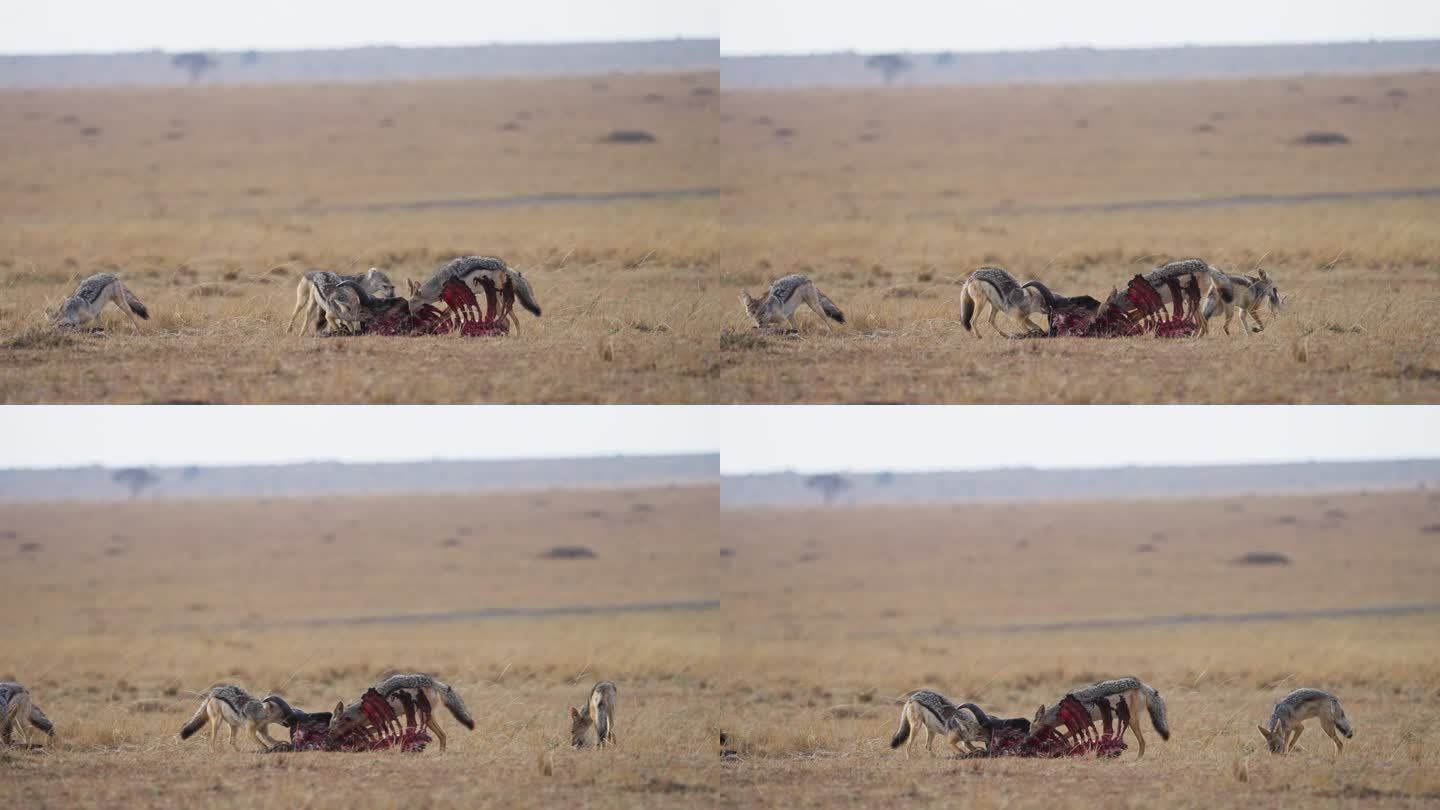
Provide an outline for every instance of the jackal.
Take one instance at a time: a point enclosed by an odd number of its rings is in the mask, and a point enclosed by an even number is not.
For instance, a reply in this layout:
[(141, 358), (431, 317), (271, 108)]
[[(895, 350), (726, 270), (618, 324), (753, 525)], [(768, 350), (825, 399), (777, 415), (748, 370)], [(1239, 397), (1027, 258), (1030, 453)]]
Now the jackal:
[(976, 750), (975, 742), (981, 742), (987, 739), (986, 729), (980, 724), (978, 717), (966, 717), (965, 711), (937, 692), (927, 689), (919, 689), (906, 694), (903, 698), (903, 704), (898, 727), (890, 743), (892, 750), (909, 742), (905, 752), (908, 759), (922, 727), (927, 733), (926, 751), (933, 753), (933, 739), (939, 733), (957, 753), (961, 752), (959, 745), (963, 741), (968, 751)]
[[(527, 310), (537, 317), (541, 317), (541, 309), (536, 300), (530, 285), (521, 272), (510, 267), (503, 259), (487, 256), (466, 256), (454, 259), (435, 271), (423, 284), (416, 286), (412, 285), (409, 303), (412, 314), (416, 314), (424, 305), (433, 303), (440, 299), (445, 285), (451, 279), (459, 280), (473, 291), (480, 290), (487, 282), (496, 292), (508, 285), (513, 287), (516, 300)], [(518, 316), (514, 321), (518, 327)]]
[(230, 745), (237, 747), (237, 734), (241, 729), (266, 751), (279, 744), (267, 734), (267, 727), (273, 723), (286, 724), (289, 719), (288, 706), (270, 696), (263, 700), (257, 699), (240, 686), (221, 683), (208, 689), (202, 695), (201, 704), (193, 716), (180, 730), (179, 735), (182, 740), (190, 738), (208, 723), (212, 727), (211, 740), (212, 747), (218, 737), (222, 723), (230, 727)]
[(617, 691), (615, 685), (608, 681), (601, 681), (593, 686), (588, 703), (582, 711), (572, 706), (569, 711), (571, 722), (571, 742), (574, 747), (579, 748), (584, 746), (590, 727), (594, 726), (597, 739), (597, 747), (604, 747), (607, 743), (614, 744), (616, 740), (615, 733), (615, 715)]
[(1343, 749), (1343, 744), (1336, 734), (1337, 730), (1347, 738), (1353, 738), (1353, 730), (1337, 698), (1327, 692), (1310, 688), (1301, 688), (1293, 691), (1276, 703), (1269, 719), (1269, 729), (1262, 725), (1258, 727), (1271, 753), (1284, 754), (1291, 750), (1303, 731), (1303, 720), (1318, 718), (1321, 728), (1335, 743), (1337, 756)]
[(1177, 307), (1175, 299), (1177, 289), (1194, 312), (1197, 327), (1196, 336), (1203, 336), (1208, 330), (1206, 315), (1199, 302), (1215, 292), (1223, 303), (1230, 304), (1234, 299), (1234, 287), (1229, 276), (1200, 259), (1187, 259), (1166, 264), (1147, 273), (1143, 277), (1159, 295), (1162, 303)]
[(11, 744), (13, 732), (25, 722), (45, 733), (50, 740), (54, 739), (53, 724), (33, 701), (27, 689), (18, 683), (5, 682), (0, 684), (0, 742), (7, 746)]
[[(301, 316), (301, 334), (307, 330), (312, 322), (317, 332), (325, 326), (324, 318), (330, 316), (330, 309), (326, 307), (326, 289), (335, 287), (345, 281), (354, 282), (368, 294), (383, 299), (395, 297), (395, 288), (385, 271), (372, 267), (363, 274), (340, 274), (328, 271), (318, 270), (304, 273), (297, 284), (295, 307), (287, 325), (287, 334), (293, 330), (297, 316)], [(332, 329), (341, 325), (333, 318), (329, 323)]]
[[(1208, 321), (1222, 306), (1225, 317), (1223, 331), (1228, 335), (1232, 319), (1238, 310), (1243, 334), (1262, 332), (1265, 326), (1259, 312), (1268, 302), (1270, 313), (1279, 315), (1283, 302), (1277, 286), (1263, 269), (1259, 269), (1256, 276), (1228, 276), (1235, 289), (1235, 296), (1232, 302), (1224, 303), (1213, 289), (1205, 301), (1202, 314)], [(1255, 321), (1253, 329), (1248, 323), (1247, 316)]]
[(999, 328), (994, 321), (1002, 311), (1024, 325), (1031, 333), (1048, 334), (1049, 330), (1039, 326), (1029, 318), (1033, 314), (1048, 313), (1047, 299), (1042, 291), (1030, 285), (1023, 286), (1004, 268), (986, 266), (973, 271), (961, 288), (961, 325), (977, 338), (981, 338), (978, 327), (972, 328), (972, 322), (989, 306), (988, 322), (995, 331), (1005, 337), (1014, 337)]
[[(404, 703), (395, 695), (403, 691), (414, 703), (422, 693), (431, 707), (443, 704), (457, 721), (470, 730), (475, 729), (475, 722), (460, 696), (450, 686), (427, 674), (421, 673), (404, 673), (389, 676), (373, 687), (398, 712), (404, 712)], [(332, 730), (338, 730), (363, 721), (362, 701), (356, 701), (347, 706), (342, 702), (338, 702), (329, 724)], [(435, 734), (441, 752), (446, 749), (447, 737), (439, 725), (437, 713), (430, 712), (426, 727)]]
[[(1140, 730), (1139, 709), (1143, 705), (1148, 713), (1153, 727), (1163, 740), (1169, 740), (1170, 736), (1165, 703), (1156, 690), (1133, 677), (1125, 677), (1100, 682), (1075, 690), (1070, 693), (1085, 706), (1093, 718), (1099, 719), (1099, 709), (1093, 704), (1099, 700), (1117, 696), (1126, 703), (1131, 720), (1128, 727), (1134, 734), (1138, 747), (1138, 757), (1143, 757), (1146, 745)], [(1057, 723), (1060, 704), (1047, 707), (1042, 704), (1031, 726), (1054, 727)]]
[(742, 290), (739, 297), (748, 317), (760, 328), (788, 323), (791, 330), (800, 331), (793, 316), (802, 302), (821, 317), (828, 332), (830, 328), (827, 318), (841, 324), (845, 323), (845, 315), (829, 298), (824, 295), (808, 277), (798, 274), (791, 274), (775, 280), (761, 298), (756, 299), (747, 291)]
[(54, 327), (64, 329), (77, 329), (97, 319), (105, 304), (112, 302), (129, 317), (136, 332), (140, 332), (137, 317), (148, 320), (148, 309), (126, 288), (115, 274), (103, 272), (91, 276), (82, 281), (73, 294), (65, 299), (57, 310), (49, 313), (49, 320)]

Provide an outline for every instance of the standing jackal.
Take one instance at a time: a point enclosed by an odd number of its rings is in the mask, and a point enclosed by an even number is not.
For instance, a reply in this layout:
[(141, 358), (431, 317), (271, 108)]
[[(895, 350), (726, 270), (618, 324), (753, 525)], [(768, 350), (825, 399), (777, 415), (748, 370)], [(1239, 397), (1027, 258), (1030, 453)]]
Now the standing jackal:
[(7, 746), (11, 744), (13, 733), (24, 721), (43, 732), (53, 741), (54, 735), (53, 724), (33, 702), (27, 689), (18, 683), (5, 682), (0, 684), (0, 742)]
[(140, 332), (136, 316), (142, 319), (148, 319), (148, 309), (122, 283), (115, 274), (103, 272), (91, 276), (82, 281), (73, 294), (64, 300), (58, 310), (50, 314), (50, 321), (56, 328), (77, 329), (97, 319), (105, 304), (112, 302), (129, 317), (136, 332)]
[(1028, 285), (1024, 287), (1004, 268), (986, 266), (973, 271), (961, 288), (961, 325), (978, 339), (980, 335), (978, 327), (972, 328), (972, 322), (989, 306), (988, 322), (995, 331), (1005, 337), (1013, 337), (996, 326), (995, 319), (1002, 310), (1034, 333), (1048, 334), (1050, 330), (1039, 326), (1029, 318), (1033, 314), (1048, 313), (1047, 298), (1041, 290)]
[(272, 696), (260, 701), (238, 685), (220, 684), (207, 689), (202, 695), (202, 702), (193, 716), (180, 730), (179, 735), (182, 740), (187, 739), (207, 725), (211, 726), (211, 745), (217, 740), (222, 723), (230, 727), (230, 745), (237, 748), (237, 734), (241, 729), (266, 751), (279, 744), (267, 734), (267, 727), (273, 723), (284, 724), (289, 718), (287, 707)]
[(1293, 691), (1276, 703), (1269, 720), (1269, 729), (1262, 725), (1258, 727), (1271, 753), (1284, 754), (1291, 750), (1303, 731), (1303, 720), (1314, 718), (1319, 720), (1321, 729), (1334, 741), (1337, 755), (1343, 751), (1343, 745), (1336, 733), (1336, 729), (1347, 738), (1353, 737), (1353, 730), (1337, 698), (1327, 692), (1310, 688), (1301, 688)]
[(933, 753), (933, 740), (938, 733), (959, 753), (959, 742), (964, 742), (968, 750), (976, 750), (973, 743), (987, 740), (986, 731), (979, 721), (966, 716), (963, 709), (955, 705), (937, 691), (922, 689), (906, 694), (898, 726), (890, 744), (893, 750), (908, 742), (905, 752), (908, 759), (922, 727), (927, 733), (926, 751)]
[[(1271, 314), (1279, 314), (1283, 302), (1279, 294), (1278, 287), (1264, 270), (1260, 268), (1256, 276), (1228, 276), (1235, 289), (1235, 296), (1232, 302), (1222, 302), (1216, 291), (1212, 290), (1205, 300), (1202, 312), (1203, 317), (1208, 321), (1222, 306), (1225, 317), (1223, 331), (1228, 335), (1232, 319), (1238, 310), (1243, 333), (1260, 332), (1266, 327), (1260, 316), (1261, 308), (1268, 303)], [(1247, 317), (1256, 321), (1253, 329), (1248, 322)]]
[[(456, 720), (469, 730), (475, 729), (475, 722), (460, 696), (450, 686), (427, 674), (421, 673), (404, 673), (389, 676), (373, 687), (398, 712), (405, 712), (405, 706), (397, 695), (403, 691), (414, 704), (422, 694), (430, 706), (444, 705)], [(364, 721), (363, 699), (347, 706), (341, 701), (337, 705), (330, 721), (331, 732), (340, 731)], [(437, 715), (433, 712), (428, 715), (426, 727), (436, 736), (441, 752), (447, 748), (447, 737), (439, 725)]]
[(748, 317), (760, 328), (787, 323), (796, 333), (800, 330), (794, 318), (794, 314), (802, 303), (808, 306), (821, 317), (828, 332), (830, 328), (827, 318), (841, 324), (845, 323), (844, 313), (828, 298), (824, 295), (808, 277), (798, 274), (791, 274), (776, 280), (771, 284), (764, 296), (758, 299), (752, 297), (748, 291), (741, 290), (740, 299)]
[[(1143, 275), (1164, 304), (1170, 304), (1178, 313), (1183, 303), (1187, 303), (1194, 314), (1197, 327), (1196, 337), (1202, 336), (1208, 332), (1207, 316), (1200, 302), (1214, 292), (1220, 301), (1228, 305), (1234, 301), (1234, 286), (1229, 276), (1200, 259), (1187, 259), (1168, 263)], [(1176, 295), (1183, 296), (1185, 300), (1177, 304)]]
[(572, 745), (577, 748), (583, 747), (591, 725), (595, 727), (598, 747), (603, 747), (608, 743), (613, 744), (616, 740), (614, 728), (617, 691), (615, 685), (607, 680), (594, 684), (589, 701), (583, 711), (570, 707)]
[[(1169, 740), (1170, 734), (1166, 713), (1166, 706), (1158, 691), (1133, 677), (1125, 677), (1096, 683), (1070, 693), (1085, 706), (1093, 718), (1099, 718), (1100, 713), (1094, 702), (1116, 696), (1126, 704), (1131, 720), (1127, 727), (1133, 732), (1138, 746), (1137, 758), (1143, 757), (1145, 750), (1145, 741), (1140, 731), (1139, 712), (1142, 705), (1146, 708), (1153, 727), (1163, 740)], [(1042, 704), (1031, 727), (1053, 727), (1058, 724), (1058, 716), (1061, 704), (1057, 703), (1049, 707)]]

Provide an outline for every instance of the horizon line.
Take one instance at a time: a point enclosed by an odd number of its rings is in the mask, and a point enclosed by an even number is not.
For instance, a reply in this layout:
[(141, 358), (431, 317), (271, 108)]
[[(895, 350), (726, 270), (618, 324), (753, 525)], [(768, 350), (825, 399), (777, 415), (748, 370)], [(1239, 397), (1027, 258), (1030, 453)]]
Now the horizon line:
[(1081, 43), (1060, 43), (1052, 45), (1025, 46), (990, 50), (934, 48), (908, 49), (862, 49), (854, 47), (793, 51), (759, 50), (726, 51), (722, 35), (720, 55), (722, 60), (729, 58), (799, 58), (844, 55), (874, 55), (891, 53), (905, 55), (927, 55), (949, 54), (960, 56), (974, 55), (1031, 54), (1066, 51), (1127, 52), (1154, 50), (1293, 47), (1380, 44), (1411, 44), (1440, 43), (1440, 32), (1429, 36), (1402, 38), (1337, 39), (1333, 40), (1286, 40), (1219, 42), (1175, 42), (1165, 43), (1098, 45)]
[(679, 42), (717, 42), (717, 53), (720, 36), (698, 36), (678, 35), (671, 37), (643, 37), (628, 39), (527, 40), (459, 43), (455, 42), (413, 43), (378, 42), (277, 47), (183, 47), (157, 46), (146, 48), (78, 50), (10, 51), (0, 52), (0, 59), (40, 57), (91, 56), (133, 56), (157, 54), (176, 54), (198, 52), (210, 54), (278, 54), (311, 53), (319, 51), (347, 51), (388, 49), (413, 50), (457, 49), (503, 47), (561, 47), (585, 45), (634, 45)]

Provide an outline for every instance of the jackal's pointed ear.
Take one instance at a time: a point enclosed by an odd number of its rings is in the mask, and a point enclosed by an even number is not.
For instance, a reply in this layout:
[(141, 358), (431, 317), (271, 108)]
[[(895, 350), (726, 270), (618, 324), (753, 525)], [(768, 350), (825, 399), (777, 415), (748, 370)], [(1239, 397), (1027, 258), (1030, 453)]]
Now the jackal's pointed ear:
[(580, 714), (575, 707), (570, 707), (569, 712), (570, 716), (572, 720), (580, 718)]
[(1258, 276), (1260, 280), (1268, 282), (1269, 278), (1266, 272), (1263, 268), (1258, 268)]
[(1046, 710), (1046, 704), (1041, 704), (1035, 715), (1034, 722), (1039, 722), (1042, 718)]
[(344, 706), (343, 701), (338, 702), (334, 711), (334, 718), (338, 720), (344, 712)]
[(1258, 729), (1262, 736), (1268, 740), (1271, 736), (1271, 732), (1263, 726), (1257, 726)]

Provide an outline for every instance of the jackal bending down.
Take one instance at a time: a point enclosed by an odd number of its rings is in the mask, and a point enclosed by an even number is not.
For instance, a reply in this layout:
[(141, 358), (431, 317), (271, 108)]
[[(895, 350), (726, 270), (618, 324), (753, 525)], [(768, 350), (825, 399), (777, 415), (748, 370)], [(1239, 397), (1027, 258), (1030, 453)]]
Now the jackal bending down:
[(973, 743), (987, 740), (987, 732), (977, 718), (967, 717), (965, 711), (937, 692), (925, 688), (908, 693), (905, 697), (898, 728), (890, 743), (892, 749), (908, 743), (905, 754), (908, 758), (922, 727), (927, 733), (926, 750), (933, 753), (933, 741), (936, 734), (941, 735), (957, 752), (961, 752), (959, 743), (964, 742), (969, 751), (977, 750)]
[(748, 316), (761, 328), (787, 323), (797, 333), (799, 329), (793, 315), (802, 303), (808, 306), (821, 317), (828, 332), (830, 328), (827, 318), (842, 324), (846, 321), (841, 310), (827, 297), (822, 293), (808, 277), (798, 274), (790, 274), (774, 281), (760, 299), (753, 298), (748, 291), (741, 291), (740, 300)]
[(1293, 691), (1276, 703), (1269, 720), (1269, 729), (1262, 725), (1258, 727), (1272, 753), (1284, 754), (1291, 750), (1303, 731), (1303, 720), (1314, 718), (1319, 720), (1321, 729), (1331, 738), (1336, 747), (1337, 756), (1343, 749), (1343, 744), (1336, 734), (1337, 730), (1347, 738), (1353, 737), (1353, 730), (1337, 698), (1324, 691), (1308, 688), (1301, 688)]
[(74, 293), (64, 300), (59, 309), (49, 314), (51, 325), (61, 329), (77, 329), (97, 319), (106, 304), (111, 302), (129, 317), (136, 332), (140, 332), (136, 316), (142, 319), (149, 319), (148, 310), (131, 291), (126, 288), (117, 276), (111, 273), (98, 273), (87, 278), (79, 284)]
[(207, 689), (202, 695), (202, 702), (194, 715), (181, 729), (179, 735), (182, 740), (190, 738), (208, 723), (211, 727), (211, 745), (217, 740), (222, 723), (229, 726), (231, 747), (237, 747), (237, 734), (242, 728), (248, 736), (268, 751), (279, 743), (267, 734), (267, 727), (273, 723), (284, 724), (288, 718), (288, 708), (271, 696), (261, 700), (255, 698), (243, 688), (235, 685), (221, 684)]
[(981, 267), (970, 274), (961, 290), (961, 325), (980, 339), (978, 326), (972, 328), (972, 322), (989, 306), (988, 324), (998, 333), (1006, 337), (1013, 337), (996, 326), (995, 318), (1002, 311), (1024, 325), (1030, 332), (1046, 335), (1050, 329), (1041, 327), (1029, 319), (1032, 314), (1048, 313), (1047, 299), (1042, 291), (1028, 285), (1023, 287), (1008, 271), (998, 267)]
[[(1162, 739), (1167, 741), (1170, 737), (1165, 704), (1158, 691), (1131, 676), (1096, 683), (1070, 693), (1085, 706), (1093, 718), (1099, 719), (1100, 711), (1094, 702), (1116, 696), (1125, 703), (1131, 720), (1128, 727), (1133, 733), (1138, 745), (1137, 757), (1143, 757), (1145, 750), (1145, 741), (1140, 731), (1139, 710), (1143, 705), (1149, 714), (1152, 726)], [(1032, 724), (1032, 729), (1038, 727), (1054, 727), (1057, 723), (1061, 704), (1057, 703), (1049, 707), (1041, 706)]]
[(13, 732), (25, 722), (45, 733), (52, 741), (54, 736), (53, 724), (33, 702), (27, 689), (18, 683), (6, 682), (0, 684), (0, 744), (11, 745)]
[[(448, 685), (429, 675), (421, 673), (406, 673), (389, 676), (373, 687), (397, 712), (404, 712), (404, 704), (397, 695), (404, 691), (413, 702), (417, 702), (418, 696), (422, 694), (431, 707), (443, 704), (457, 721), (470, 730), (475, 729), (475, 722), (460, 696)], [(339, 701), (331, 718), (330, 727), (333, 732), (343, 732), (346, 728), (364, 721), (363, 699), (348, 706)], [(441, 751), (446, 749), (447, 737), (439, 725), (437, 715), (432, 712), (428, 716), (426, 726), (435, 736)]]
[(603, 747), (608, 743), (612, 744), (616, 741), (614, 729), (617, 690), (613, 682), (603, 681), (594, 685), (588, 703), (583, 711), (570, 707), (572, 746), (579, 748), (584, 746), (590, 727), (595, 726), (598, 747)]

